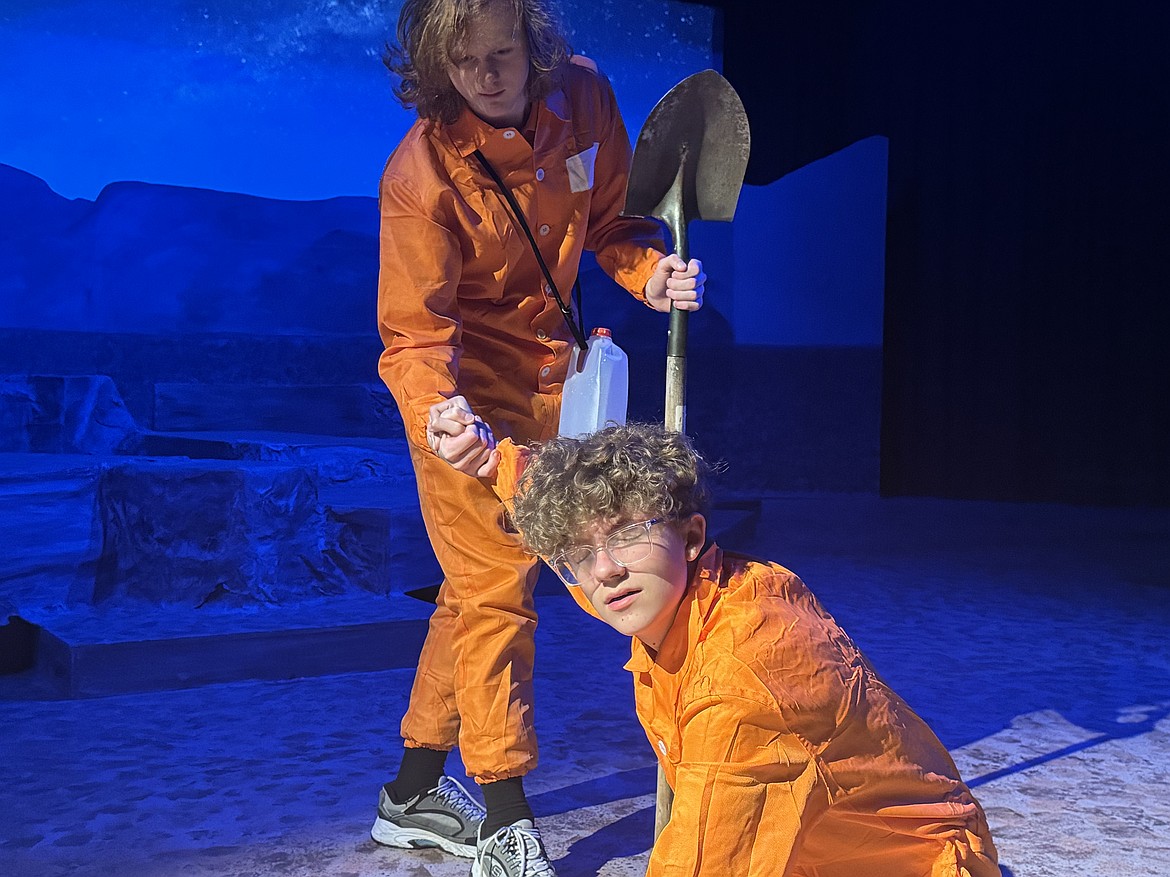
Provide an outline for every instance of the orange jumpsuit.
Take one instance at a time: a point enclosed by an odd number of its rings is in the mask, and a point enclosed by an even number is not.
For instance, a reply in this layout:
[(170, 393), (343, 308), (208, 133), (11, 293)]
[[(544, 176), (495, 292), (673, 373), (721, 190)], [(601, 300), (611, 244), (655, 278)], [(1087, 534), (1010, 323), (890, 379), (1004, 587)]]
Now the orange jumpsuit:
[(533, 106), (524, 129), (495, 129), (467, 111), (451, 126), (420, 119), (408, 132), (387, 163), (380, 190), (379, 330), (385, 346), (378, 370), (400, 407), (416, 475), (423, 517), (444, 578), (401, 729), (406, 745), (449, 749), (458, 744), (469, 773), (482, 783), (523, 774), (536, 765), (536, 743), (532, 728), (532, 684), (535, 564), (514, 535), (501, 528), (501, 505), (486, 483), (454, 471), (428, 448), (424, 431), (431, 404), (461, 393), (497, 436), (527, 443), (555, 435), (571, 337), (527, 241), (510, 214), (504, 198), (471, 154), (478, 147), (515, 195), (562, 296), (568, 301), (583, 247), (594, 251), (603, 270), (639, 298), (663, 253), (659, 228), (654, 222), (621, 217), (630, 160), (629, 140), (608, 82), (588, 66), (569, 64), (564, 67), (559, 88)]
[(749, 560), (712, 547), (698, 560), (696, 572), (672, 627), (656, 656), (635, 639), (628, 668), (634, 675), (637, 713), (675, 794), (672, 817), (653, 848), (647, 876), (708, 875), (730, 877), (998, 877), (997, 856), (982, 809), (960, 779), (952, 758), (924, 722), (892, 691), (799, 578), (781, 566)]

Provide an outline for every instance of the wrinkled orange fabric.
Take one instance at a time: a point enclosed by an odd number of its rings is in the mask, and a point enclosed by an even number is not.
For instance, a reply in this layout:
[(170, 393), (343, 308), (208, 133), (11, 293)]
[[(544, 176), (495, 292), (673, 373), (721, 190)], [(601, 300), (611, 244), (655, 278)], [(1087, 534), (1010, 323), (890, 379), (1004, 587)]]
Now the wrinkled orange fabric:
[[(982, 809), (961, 780), (952, 758), (931, 730), (877, 674), (862, 653), (799, 578), (784, 567), (725, 552), (712, 544), (696, 562), (692, 578), (671, 628), (656, 654), (634, 637), (628, 669), (633, 673), (637, 714), (675, 795), (670, 820), (652, 850), (647, 877), (998, 877), (997, 854)], [(532, 452), (505, 440), (493, 490), (509, 505)], [(585, 612), (598, 617), (581, 588), (568, 589)]]
[[(594, 251), (603, 269), (639, 298), (663, 253), (657, 224), (621, 216), (631, 154), (628, 138), (609, 83), (593, 70), (574, 63), (561, 70), (559, 88), (533, 106), (524, 130), (491, 128), (468, 110), (452, 125), (420, 120), (410, 129), (386, 165), (380, 191), (379, 329), (385, 347), (378, 369), (401, 410), (417, 478), (423, 517), (444, 578), (401, 729), (406, 745), (448, 749), (458, 745), (469, 773), (481, 782), (525, 774), (536, 764), (536, 743), (531, 724), (535, 562), (501, 526), (501, 507), (487, 483), (456, 472), (436, 457), (426, 444), (425, 428), (431, 404), (462, 393), (497, 436), (528, 443), (555, 435), (571, 337), (528, 244), (496, 186), (471, 154), (479, 148), (513, 192), (566, 303), (584, 247)], [(603, 311), (603, 302), (591, 302), (593, 314)]]
[(634, 638), (628, 669), (633, 673), (637, 713), (675, 795), (671, 819), (653, 847), (647, 876), (791, 877), (998, 877), (997, 856), (982, 809), (961, 780), (951, 757), (926, 724), (884, 683), (858, 649), (797, 576), (784, 568), (725, 553), (712, 545), (701, 558), (673, 625), (656, 655)]

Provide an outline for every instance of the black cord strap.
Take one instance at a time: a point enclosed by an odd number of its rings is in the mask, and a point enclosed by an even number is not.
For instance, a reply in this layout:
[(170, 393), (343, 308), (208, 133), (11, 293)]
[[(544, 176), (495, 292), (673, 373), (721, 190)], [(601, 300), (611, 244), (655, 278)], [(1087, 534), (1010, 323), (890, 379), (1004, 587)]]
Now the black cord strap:
[(582, 316), (582, 321), (580, 326), (574, 321), (571, 311), (566, 305), (559, 291), (520, 208), (513, 195), (496, 171), (479, 149), (473, 152), (476, 159), (502, 192), (512, 212), (517, 224), (523, 231), (529, 242), (547, 283), (566, 322), (577, 343), (582, 350), (588, 349), (584, 335), (581, 293), (579, 277), (575, 278), (574, 289), (577, 302), (578, 313)]

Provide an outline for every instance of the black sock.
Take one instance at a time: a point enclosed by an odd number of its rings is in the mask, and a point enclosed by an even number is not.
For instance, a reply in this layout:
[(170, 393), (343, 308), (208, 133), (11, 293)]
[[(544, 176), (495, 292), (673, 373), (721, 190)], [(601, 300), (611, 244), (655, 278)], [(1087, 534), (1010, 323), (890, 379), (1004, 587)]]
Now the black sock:
[(522, 777), (518, 776), (481, 785), (480, 789), (483, 794), (487, 813), (481, 831), (481, 837), (487, 838), (500, 829), (522, 819), (535, 820), (524, 791)]
[(435, 788), (444, 772), (444, 768), (448, 753), (444, 751), (426, 748), (405, 748), (397, 776), (392, 782), (385, 784), (385, 788), (392, 801), (397, 804), (403, 804), (416, 795)]

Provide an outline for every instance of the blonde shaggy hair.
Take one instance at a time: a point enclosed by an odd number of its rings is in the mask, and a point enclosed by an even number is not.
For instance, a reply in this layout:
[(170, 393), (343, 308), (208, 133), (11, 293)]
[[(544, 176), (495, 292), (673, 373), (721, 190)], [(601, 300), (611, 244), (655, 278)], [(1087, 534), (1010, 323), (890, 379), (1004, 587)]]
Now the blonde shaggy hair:
[(675, 522), (706, 509), (710, 497), (706, 478), (711, 469), (686, 436), (665, 430), (661, 425), (635, 424), (607, 428), (581, 439), (558, 438), (542, 444), (520, 479), (511, 517), (529, 550), (550, 559), (580, 539), (594, 524), (612, 524), (646, 517)]
[(397, 45), (388, 45), (382, 62), (400, 79), (393, 91), (404, 107), (415, 109), (420, 117), (449, 124), (457, 120), (466, 104), (451, 82), (448, 70), (453, 54), (466, 39), (477, 18), (487, 9), (498, 4), (511, 9), (524, 32), (530, 56), (530, 66), (527, 89), (530, 100), (540, 100), (552, 91), (555, 84), (553, 74), (572, 54), (568, 42), (548, 0), (406, 0), (401, 10), (397, 26)]

